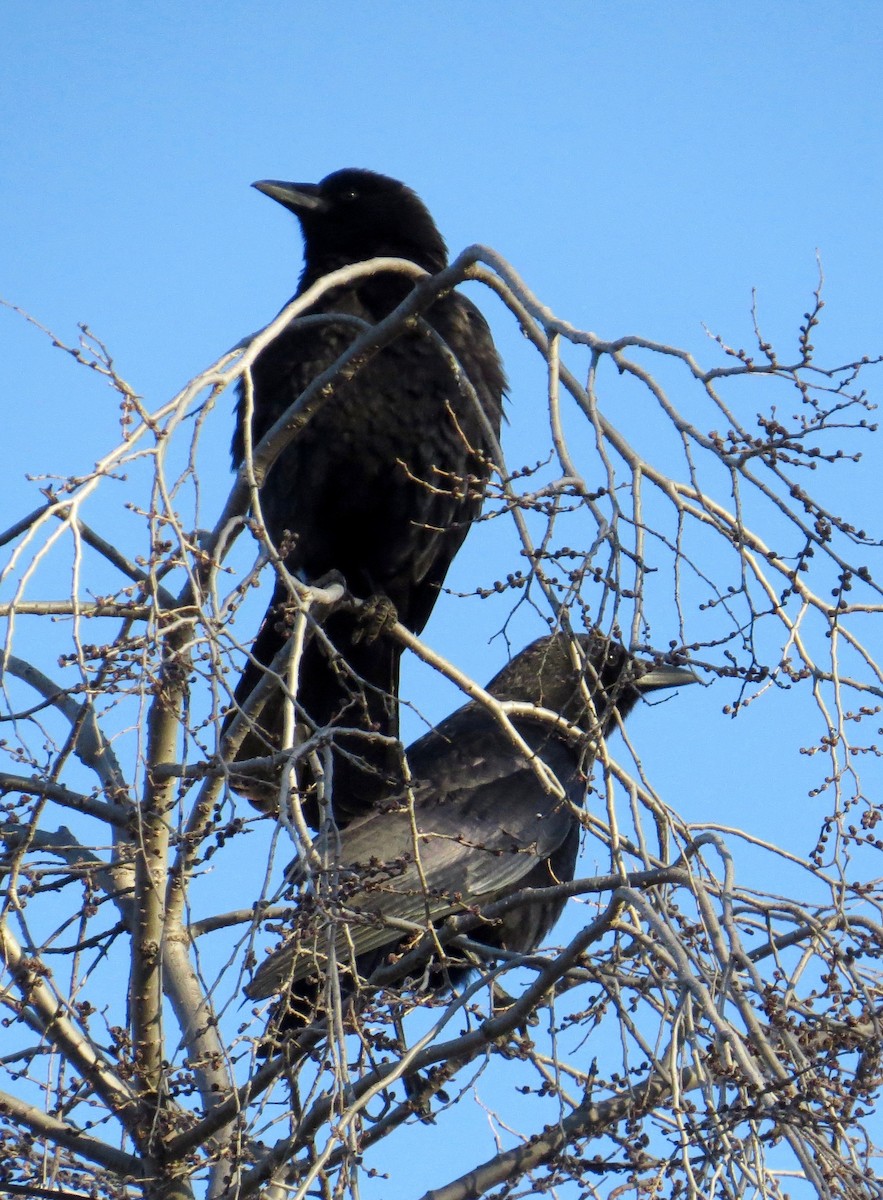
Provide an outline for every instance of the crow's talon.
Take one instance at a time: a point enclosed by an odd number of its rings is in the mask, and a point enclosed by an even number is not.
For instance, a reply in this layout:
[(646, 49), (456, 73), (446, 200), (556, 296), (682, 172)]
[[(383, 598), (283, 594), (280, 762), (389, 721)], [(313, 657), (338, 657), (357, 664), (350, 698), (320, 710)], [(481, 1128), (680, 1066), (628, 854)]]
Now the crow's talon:
[(375, 594), (363, 603), (358, 611), (357, 618), (358, 624), (351, 639), (355, 645), (363, 641), (368, 646), (398, 622), (398, 615), (396, 607), (388, 597), (381, 594)]

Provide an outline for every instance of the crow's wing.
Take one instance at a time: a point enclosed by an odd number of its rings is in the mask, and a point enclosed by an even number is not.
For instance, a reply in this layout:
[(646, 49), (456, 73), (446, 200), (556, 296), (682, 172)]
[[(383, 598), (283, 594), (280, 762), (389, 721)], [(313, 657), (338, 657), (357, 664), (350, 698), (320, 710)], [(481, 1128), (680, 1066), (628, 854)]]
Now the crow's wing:
[(476, 706), (467, 706), (414, 746), (408, 757), (416, 780), (412, 803), (357, 819), (340, 834), (340, 848), (331, 871), (317, 883), (287, 942), (262, 965), (247, 991), (252, 998), (266, 997), (313, 972), (329, 946), (329, 918), (339, 927), (334, 937), (338, 956), (360, 955), (401, 941), (408, 934), (385, 918), (422, 924), (514, 891), (538, 863), (549, 858), (566, 840), (577, 820), (570, 805), (582, 803), (583, 789), (576, 750), (540, 732), (522, 730), (567, 791), (566, 801), (547, 794), (527, 759), (517, 752), (489, 716)]

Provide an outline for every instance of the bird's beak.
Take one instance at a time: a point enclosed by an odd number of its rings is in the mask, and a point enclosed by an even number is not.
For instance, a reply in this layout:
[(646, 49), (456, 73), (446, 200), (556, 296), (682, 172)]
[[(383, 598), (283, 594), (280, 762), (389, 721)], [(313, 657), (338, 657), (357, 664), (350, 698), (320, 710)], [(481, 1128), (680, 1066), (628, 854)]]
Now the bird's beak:
[(318, 185), (268, 180), (255, 181), (251, 186), (277, 201), (290, 211), (299, 216), (312, 212), (319, 212), (325, 209), (326, 201), (321, 197)]
[(699, 682), (698, 676), (688, 668), (660, 664), (653, 666), (635, 681), (635, 685), (641, 693), (683, 686), (694, 683)]

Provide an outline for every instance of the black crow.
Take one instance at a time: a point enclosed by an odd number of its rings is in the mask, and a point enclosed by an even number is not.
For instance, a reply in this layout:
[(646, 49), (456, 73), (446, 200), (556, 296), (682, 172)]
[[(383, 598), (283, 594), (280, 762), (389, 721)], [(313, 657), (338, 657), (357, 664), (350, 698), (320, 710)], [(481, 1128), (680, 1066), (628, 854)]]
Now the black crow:
[[(486, 687), (497, 700), (526, 702), (560, 715), (572, 726), (569, 730), (537, 715), (517, 714), (511, 721), (532, 752), (553, 772), (564, 791), (563, 799), (545, 790), (532, 765), (482, 703), (469, 702), (412, 745), (406, 753), (413, 778), (413, 806), (401, 795), (384, 806), (317, 840), (317, 850), (328, 857), (328, 870), (306, 891), (291, 935), (260, 967), (246, 991), (250, 998), (265, 998), (281, 991), (283, 1028), (305, 1022), (322, 992), (320, 982), (332, 942), (345, 990), (352, 990), (352, 976), (365, 979), (408, 941), (408, 934), (386, 920), (414, 922), (414, 928), (501, 898), (525, 888), (543, 888), (574, 878), (581, 828), (579, 817), (598, 738), (608, 736), (646, 693), (696, 681), (690, 670), (636, 660), (620, 645), (595, 632), (570, 639), (563, 634), (539, 639), (514, 658)], [(565, 902), (559, 898), (520, 907), (489, 924), (478, 917), (469, 937), (488, 948), (530, 953), (541, 943), (559, 917)], [(471, 968), (452, 962), (441, 977), (446, 984), (459, 982)], [(329, 908), (337, 920), (329, 925)]]
[[(349, 378), (337, 378), (326, 401), (276, 461), (260, 492), (261, 507), (271, 539), (285, 548), (287, 569), (311, 584), (336, 571), (357, 599), (369, 601), (419, 634), (428, 619), (449, 566), (479, 510), (490, 469), (490, 449), (476, 407), (450, 359), (427, 330), (411, 325)], [(297, 215), (304, 237), (304, 264), (297, 295), (335, 269), (381, 255), (407, 259), (432, 273), (447, 265), (446, 246), (422, 200), (401, 182), (367, 171), (346, 168), (314, 184), (262, 181), (252, 185)], [(336, 313), (372, 324), (387, 316), (410, 292), (414, 280), (389, 269), (325, 293), (303, 316), (329, 315), (325, 323), (292, 324), (259, 354), (252, 369), (253, 409), (251, 436), (254, 446), (318, 374), (330, 366), (361, 332), (353, 323), (334, 319)], [(339, 654), (329, 654), (325, 640), (315, 637), (307, 644), (300, 667), (298, 699), (302, 712), (316, 728), (331, 725), (398, 737), (397, 697), (401, 648), (389, 637), (371, 635), (353, 612), (337, 611), (324, 624), (324, 634)], [(434, 302), (424, 319), (455, 355), (495, 435), (499, 433), (505, 377), (486, 322), (470, 300), (452, 292)], [(367, 809), (400, 775), (400, 755), (393, 743), (335, 736), (333, 807), (338, 824)], [(278, 584), (234, 697), (242, 705), (285, 640), (284, 587)], [(236, 758), (257, 758), (279, 747), (279, 704), (271, 702)], [(276, 804), (277, 781), (237, 775), (232, 784), (264, 808)], [(241, 386), (232, 453), (235, 468), (243, 463), (246, 391)]]

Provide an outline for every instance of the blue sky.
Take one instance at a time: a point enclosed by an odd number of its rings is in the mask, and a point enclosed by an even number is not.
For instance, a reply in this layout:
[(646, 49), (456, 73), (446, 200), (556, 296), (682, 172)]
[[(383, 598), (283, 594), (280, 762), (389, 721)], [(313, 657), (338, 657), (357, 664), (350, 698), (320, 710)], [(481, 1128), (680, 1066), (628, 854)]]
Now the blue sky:
[[(556, 314), (607, 337), (636, 332), (715, 358), (702, 323), (734, 342), (749, 342), (752, 288), (770, 339), (791, 346), (817, 280), (816, 251), (825, 269), (827, 307), (817, 346), (829, 363), (883, 350), (883, 92), (883, 9), (876, 3), (558, 3), (286, 3), (187, 5), (160, 0), (139, 7), (101, 0), (84, 7), (53, 1), (7, 6), (0, 57), (0, 294), (70, 341), (85, 321), (111, 349), (120, 372), (154, 409), (240, 337), (267, 322), (293, 291), (301, 264), (295, 222), (248, 185), (259, 178), (314, 180), (341, 166), (366, 166), (404, 179), (425, 199), (454, 253), (475, 241), (498, 249)], [(117, 439), (116, 398), (13, 314), (0, 310), (0, 376), (7, 461), (0, 527), (38, 503), (24, 472), (79, 472)], [(681, 721), (713, 712), (691, 757), (691, 813), (712, 802), (722, 754), (741, 759), (737, 813), (772, 836), (790, 821), (790, 807), (768, 804), (769, 791), (805, 802), (804, 763), (768, 744), (769, 716), (748, 712), (737, 730), (719, 714), (729, 695), (718, 689), (678, 698), (635, 726), (642, 756), (681, 789), (684, 780), (665, 752)], [(474, 293), (491, 320), (512, 381), (506, 445), (513, 461), (529, 456), (536, 370), (511, 319), (482, 292)], [(869, 447), (875, 466), (829, 485), (860, 522), (878, 514), (880, 449)], [(227, 452), (233, 398), (212, 417), (218, 467), (208, 492), (220, 504), (229, 482)], [(484, 636), (461, 662), (485, 679), (501, 662)], [(462, 640), (454, 608), (435, 618), (427, 633), (449, 650)], [(454, 703), (412, 673), (421, 704), (436, 718)], [(465, 557), (457, 580), (464, 588), (476, 561)], [(641, 412), (622, 412), (623, 424), (641, 422)], [(656, 634), (667, 642), (666, 613)]]

